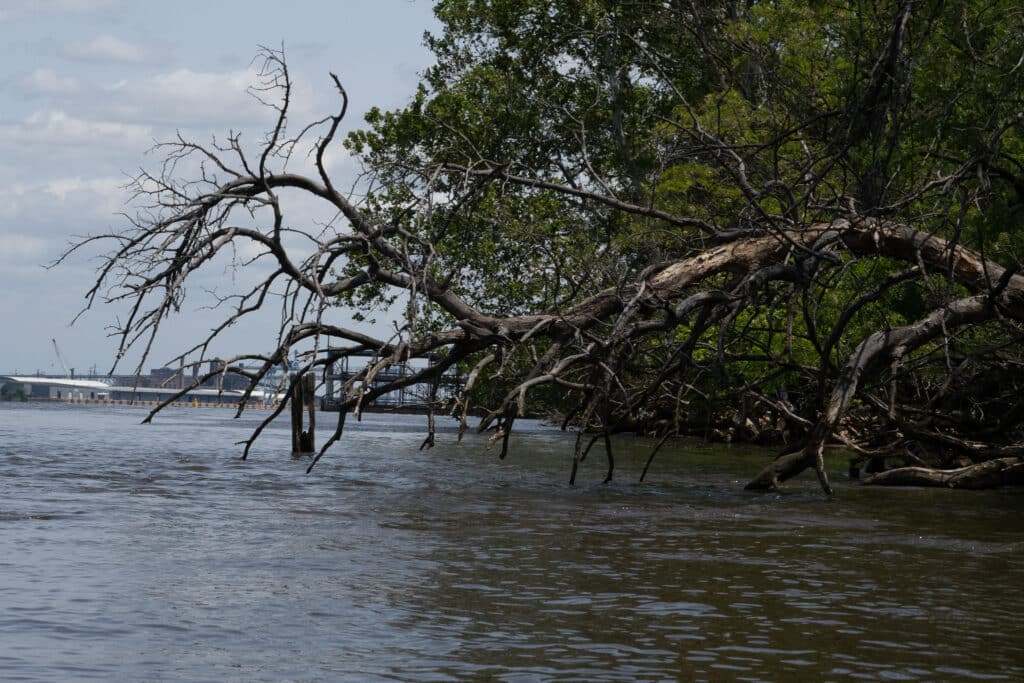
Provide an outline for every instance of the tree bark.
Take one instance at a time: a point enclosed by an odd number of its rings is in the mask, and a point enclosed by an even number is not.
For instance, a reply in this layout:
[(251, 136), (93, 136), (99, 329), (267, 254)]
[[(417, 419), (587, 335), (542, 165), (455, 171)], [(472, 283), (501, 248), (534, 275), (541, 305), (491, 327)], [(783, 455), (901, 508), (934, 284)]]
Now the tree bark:
[(872, 475), (862, 480), (865, 485), (911, 486), (940, 487), (967, 489), (984, 489), (1024, 483), (1024, 457), (1012, 456), (988, 461), (950, 470), (944, 470), (922, 467), (908, 467), (896, 468)]

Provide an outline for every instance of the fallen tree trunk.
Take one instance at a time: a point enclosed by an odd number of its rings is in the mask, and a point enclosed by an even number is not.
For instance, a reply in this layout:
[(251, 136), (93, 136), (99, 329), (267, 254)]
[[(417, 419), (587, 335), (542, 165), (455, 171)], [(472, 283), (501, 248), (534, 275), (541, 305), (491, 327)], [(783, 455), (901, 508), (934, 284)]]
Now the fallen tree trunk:
[[(910, 325), (872, 334), (859, 345), (841, 371), (824, 414), (815, 426), (806, 445), (801, 451), (782, 456), (768, 466), (745, 487), (749, 490), (769, 490), (775, 488), (782, 482), (799, 474), (809, 467), (816, 466), (822, 476), (822, 452), (825, 444), (845, 414), (858, 389), (862, 377), (899, 358), (950, 330), (964, 324), (981, 322), (995, 316), (987, 295), (979, 295), (957, 301), (933, 313), (926, 318)], [(823, 481), (823, 488), (829, 492), (828, 484)]]
[[(762, 471), (747, 488), (769, 489), (813, 466), (825, 491), (831, 491), (821, 455), (825, 443), (835, 437), (861, 388), (929, 342), (953, 340), (952, 331), (1011, 319), (1002, 336), (1019, 348), (1024, 310), (1024, 276), (962, 246), (959, 228), (951, 241), (935, 236), (928, 220), (916, 227), (856, 213), (857, 202), (818, 208), (816, 191), (785, 192), (792, 206), (779, 216), (766, 202), (782, 182), (774, 177), (760, 189), (749, 183), (740, 151), (695, 127), (700, 155), (717, 148), (750, 205), (724, 226), (624, 201), (600, 181), (587, 187), (508, 172), (510, 167), (488, 162), (454, 168), (443, 162), (424, 176), (396, 166), (416, 201), (394, 215), (388, 201), (357, 205), (333, 185), (323, 159), (348, 109), (347, 93), (332, 76), (342, 100), (339, 112), (286, 137), (290, 84), (281, 54), (266, 52), (267, 91), (283, 87), (275, 125), (256, 164), (237, 146), (200, 145), (178, 138), (160, 174), (141, 173), (132, 185), (139, 199), (151, 203), (124, 232), (84, 239), (61, 259), (97, 240), (114, 240), (87, 298), (87, 307), (100, 298), (129, 303), (128, 321), (116, 328), (119, 358), (134, 345), (141, 347), (140, 369), (147, 359), (162, 321), (181, 309), (187, 278), (249, 249), (272, 268), (252, 286), (216, 296), (226, 316), (205, 338), (173, 360), (199, 366), (217, 335), (279, 295), (285, 301), (273, 351), (239, 355), (225, 362), (258, 360), (248, 392), (300, 350), (299, 375), (330, 370), (333, 363), (369, 351), (372, 359), (340, 385), (338, 425), (311, 465), (341, 436), (348, 411), (357, 418), (367, 401), (418, 382), (435, 382), (460, 363), (476, 365), (459, 399), (464, 417), (476, 375), (494, 361), (488, 379), (497, 384), (480, 429), (497, 420), (504, 456), (515, 419), (526, 414), (529, 394), (562, 392), (558, 402), (579, 430), (608, 434), (622, 425), (664, 412), (670, 433), (684, 433), (683, 405), (710, 426), (727, 402), (740, 405), (730, 430), (758, 432), (747, 403), (752, 396), (773, 408), (780, 434), (810, 435)], [(542, 191), (562, 200), (568, 217), (538, 231), (488, 230), (493, 243), (477, 252), (471, 240), (475, 203), (491, 182), (509, 190), (516, 219), (530, 224), (534, 213), (522, 210)], [(391, 304), (392, 291), (409, 294), (405, 324), (385, 339), (329, 323), (340, 305)], [(296, 195), (326, 203), (322, 208), (348, 221), (344, 229), (304, 231), (285, 220), (283, 198)], [(645, 231), (613, 225), (607, 210), (673, 226), (672, 239), (639, 248), (631, 243)], [(896, 316), (884, 310), (861, 326), (867, 307), (882, 308), (892, 289), (914, 282), (928, 295)], [(307, 133), (319, 136), (304, 142), (315, 159), (315, 174), (292, 173), (284, 165)], [(220, 170), (189, 183), (173, 176), (180, 161), (196, 157)], [(386, 369), (425, 356), (428, 366), (385, 382)], [(765, 396), (788, 385), (801, 387), (797, 409)], [(844, 364), (832, 351), (847, 331), (861, 341)], [(243, 454), (281, 409), (277, 409), (253, 431)], [(572, 244), (605, 232), (600, 245)], [(797, 206), (798, 194), (814, 200), (808, 212)], [(456, 199), (435, 208), (432, 198), (440, 193)], [(246, 226), (237, 226), (232, 212), (247, 211)], [(301, 248), (290, 244), (295, 231), (306, 238)], [(1017, 437), (999, 432), (998, 448)], [(893, 261), (911, 266), (893, 275)], [(873, 425), (886, 435), (886, 417)], [(589, 227), (574, 233), (575, 221)]]
[(869, 476), (862, 481), (866, 485), (911, 486), (942, 487), (968, 489), (983, 489), (1024, 483), (1024, 456), (1000, 458), (955, 469), (945, 470), (922, 467), (904, 467), (892, 469)]
[(825, 444), (846, 414), (864, 378), (869, 377), (933, 340), (946, 337), (961, 326), (981, 324), (1004, 316), (1024, 321), (1024, 277), (957, 245), (904, 226), (866, 220), (841, 229), (844, 243), (858, 253), (884, 255), (912, 262), (915, 260), (952, 275), (958, 282), (980, 293), (953, 301), (911, 324), (871, 334), (858, 345), (840, 372), (823, 413), (802, 450), (781, 456), (765, 468), (745, 487), (749, 490), (770, 490), (812, 466), (816, 467), (824, 490), (831, 492), (823, 471), (822, 452)]

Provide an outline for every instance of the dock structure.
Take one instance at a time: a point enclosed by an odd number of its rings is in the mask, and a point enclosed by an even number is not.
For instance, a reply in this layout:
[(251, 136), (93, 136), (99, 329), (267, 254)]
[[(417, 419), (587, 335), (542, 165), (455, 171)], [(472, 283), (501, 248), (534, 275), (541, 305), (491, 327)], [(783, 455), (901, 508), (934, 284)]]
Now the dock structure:
[[(4, 397), (28, 400), (57, 401), (77, 403), (105, 403), (155, 405), (170, 398), (180, 391), (177, 387), (123, 386), (95, 380), (75, 379), (61, 377), (0, 375), (0, 392)], [(176, 402), (197, 407), (204, 406), (216, 407), (237, 406), (245, 394), (243, 390), (197, 388), (189, 391), (179, 398)], [(274, 394), (261, 391), (253, 391), (247, 403), (250, 407), (271, 406), (277, 398)]]
[[(346, 398), (341, 392), (346, 383), (365, 369), (367, 365), (379, 361), (379, 356), (373, 352), (363, 351), (340, 358), (329, 367), (325, 376), (325, 394), (321, 402), (321, 409), (327, 411), (337, 411), (340, 405)], [(363, 406), (364, 410), (401, 411), (425, 409), (434, 390), (434, 383), (420, 383), (408, 385), (384, 394)], [(410, 376), (422, 370), (436, 359), (431, 356), (411, 357), (404, 362), (393, 365), (377, 373), (370, 383), (370, 389), (377, 389)], [(445, 400), (460, 387), (460, 375), (453, 370), (446, 373), (436, 381), (437, 386), (436, 395), (439, 400)]]

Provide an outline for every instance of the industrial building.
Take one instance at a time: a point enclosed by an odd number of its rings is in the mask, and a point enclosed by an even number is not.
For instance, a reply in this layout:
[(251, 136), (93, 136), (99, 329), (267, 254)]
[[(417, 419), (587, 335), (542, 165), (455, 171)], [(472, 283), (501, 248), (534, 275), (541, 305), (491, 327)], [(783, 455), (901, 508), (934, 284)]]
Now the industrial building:
[[(169, 399), (181, 390), (177, 386), (167, 387), (116, 385), (101, 381), (41, 376), (24, 376), (0, 375), (0, 395), (7, 399), (64, 401), (77, 402), (157, 403)], [(177, 400), (195, 405), (237, 405), (245, 391), (237, 389), (197, 388), (188, 391)], [(270, 404), (274, 395), (263, 391), (253, 391), (248, 404), (256, 406)]]

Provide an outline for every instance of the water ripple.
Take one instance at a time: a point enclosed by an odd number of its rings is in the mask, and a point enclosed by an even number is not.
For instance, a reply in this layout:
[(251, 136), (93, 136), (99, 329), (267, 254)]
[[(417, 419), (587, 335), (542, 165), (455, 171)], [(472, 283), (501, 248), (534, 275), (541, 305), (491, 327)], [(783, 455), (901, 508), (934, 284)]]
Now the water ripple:
[[(651, 443), (626, 439), (617, 447), (621, 481), (601, 487), (601, 463), (584, 463), (576, 489), (565, 486), (572, 437), (536, 424), (518, 438), (507, 461), (497, 462), (474, 434), (457, 446), (447, 426), (432, 451), (419, 452), (423, 424), (419, 418), (366, 416), (310, 476), (286, 455), (288, 431), (274, 426), (249, 461), (239, 461), (236, 443), (258, 418), (230, 419), (220, 412), (179, 410), (150, 427), (139, 426), (137, 409), (0, 405), (0, 670), (5, 680), (604, 681), (643, 680), (1023, 680), (1024, 664), (1017, 635), (1024, 576), (1024, 497), (1010, 493), (884, 492), (841, 485), (836, 501), (824, 502), (809, 481), (777, 496), (749, 495), (738, 485), (764, 455), (698, 445), (661, 453), (656, 475), (642, 486), (626, 479), (641, 469)], [(21, 449), (31, 433), (43, 458)]]

